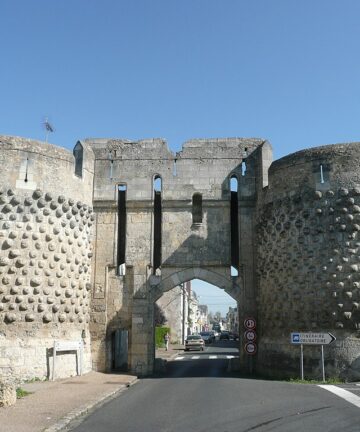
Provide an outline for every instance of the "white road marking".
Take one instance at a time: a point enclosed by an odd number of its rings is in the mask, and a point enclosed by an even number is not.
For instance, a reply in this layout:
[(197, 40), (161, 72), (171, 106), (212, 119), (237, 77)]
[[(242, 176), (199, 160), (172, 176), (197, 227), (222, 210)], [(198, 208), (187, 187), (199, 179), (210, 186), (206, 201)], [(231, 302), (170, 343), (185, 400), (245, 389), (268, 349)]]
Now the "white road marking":
[(360, 397), (342, 388), (332, 385), (320, 385), (318, 386), (322, 388), (333, 393), (338, 396), (344, 399), (348, 402), (360, 408)]
[(199, 356), (192, 356), (191, 358), (194, 360), (198, 359), (201, 357)]
[(216, 359), (219, 357), (216, 355), (209, 355), (209, 359)]
[(181, 360), (185, 358), (184, 356), (179, 356), (174, 359), (176, 360)]
[(354, 391), (359, 392), (360, 390), (360, 388), (342, 388), (345, 390), (352, 391), (350, 392)]

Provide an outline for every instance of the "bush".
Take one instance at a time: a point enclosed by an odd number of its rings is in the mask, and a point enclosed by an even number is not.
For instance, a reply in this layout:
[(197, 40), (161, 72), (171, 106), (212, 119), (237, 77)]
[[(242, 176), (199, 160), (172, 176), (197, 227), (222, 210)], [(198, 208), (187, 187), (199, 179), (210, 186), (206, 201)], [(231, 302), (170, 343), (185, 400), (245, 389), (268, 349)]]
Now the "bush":
[(155, 329), (155, 344), (157, 348), (162, 347), (164, 347), (164, 335), (167, 333), (171, 334), (170, 333), (170, 328), (168, 327), (162, 327), (156, 326)]

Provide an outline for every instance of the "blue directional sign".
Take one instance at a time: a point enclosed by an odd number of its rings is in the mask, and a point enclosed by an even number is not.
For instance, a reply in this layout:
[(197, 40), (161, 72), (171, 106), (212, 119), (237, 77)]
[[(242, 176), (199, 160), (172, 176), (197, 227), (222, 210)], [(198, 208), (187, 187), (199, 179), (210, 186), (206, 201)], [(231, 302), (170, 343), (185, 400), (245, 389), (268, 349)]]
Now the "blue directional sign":
[(308, 345), (326, 345), (330, 344), (337, 339), (337, 338), (330, 333), (316, 333), (304, 332), (306, 333), (298, 332), (293, 332), (295, 333), (291, 333), (291, 343), (301, 345), (299, 344)]
[(300, 334), (298, 333), (291, 333), (291, 343), (296, 344), (300, 343)]

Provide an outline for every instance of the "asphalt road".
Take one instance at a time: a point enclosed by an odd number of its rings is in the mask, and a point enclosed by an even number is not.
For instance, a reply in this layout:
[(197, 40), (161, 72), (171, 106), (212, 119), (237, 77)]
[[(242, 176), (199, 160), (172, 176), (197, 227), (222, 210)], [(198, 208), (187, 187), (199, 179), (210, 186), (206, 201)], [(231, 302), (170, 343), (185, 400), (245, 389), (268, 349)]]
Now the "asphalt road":
[(161, 377), (144, 379), (90, 415), (72, 430), (79, 432), (103, 432), (107, 431), (132, 432), (261, 432), (267, 431), (284, 432), (360, 432), (360, 409), (335, 395), (315, 385), (308, 385), (240, 378), (228, 372), (227, 367), (231, 356), (238, 355), (234, 342), (221, 341), (202, 352), (179, 353), (178, 358), (169, 362), (166, 374)]

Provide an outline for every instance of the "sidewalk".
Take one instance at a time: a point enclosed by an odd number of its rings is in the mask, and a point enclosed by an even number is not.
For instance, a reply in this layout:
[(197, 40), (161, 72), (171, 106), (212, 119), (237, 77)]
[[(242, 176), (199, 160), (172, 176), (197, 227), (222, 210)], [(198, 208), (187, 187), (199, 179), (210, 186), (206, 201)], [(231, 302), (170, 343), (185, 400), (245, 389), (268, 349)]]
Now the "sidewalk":
[(137, 381), (137, 377), (123, 374), (107, 374), (96, 372), (90, 372), (88, 374), (55, 381), (46, 381), (23, 384), (20, 388), (33, 393), (19, 400), (13, 407), (0, 408), (0, 430), (5, 432), (54, 432), (60, 430), (77, 417), (84, 414), (103, 401), (116, 395)]
[(172, 345), (170, 342), (168, 351), (166, 351), (166, 349), (162, 347), (160, 348), (156, 348), (155, 356), (154, 373), (155, 375), (159, 374), (163, 374), (166, 372), (167, 362), (170, 360), (174, 359), (178, 354), (183, 352), (183, 346), (181, 345)]
[(157, 358), (161, 358), (165, 360), (170, 360), (175, 358), (178, 354), (182, 354), (184, 351), (184, 346), (182, 345), (174, 345), (170, 343), (169, 346), (169, 350), (167, 351), (163, 348), (156, 348), (156, 353), (155, 357)]
[[(21, 384), (21, 388), (32, 393), (19, 400), (13, 407), (0, 408), (0, 431), (13, 432), (56, 432), (62, 429), (74, 419), (87, 412), (100, 403), (116, 395), (137, 381), (137, 377), (123, 374), (107, 374), (96, 372), (91, 372), (85, 375), (53, 381), (45, 381)], [(168, 352), (163, 348), (156, 349), (156, 358), (166, 361), (173, 359), (179, 354), (183, 352), (183, 346), (170, 344)]]

